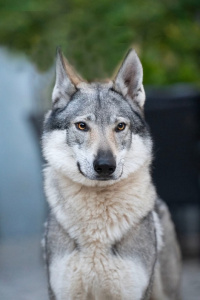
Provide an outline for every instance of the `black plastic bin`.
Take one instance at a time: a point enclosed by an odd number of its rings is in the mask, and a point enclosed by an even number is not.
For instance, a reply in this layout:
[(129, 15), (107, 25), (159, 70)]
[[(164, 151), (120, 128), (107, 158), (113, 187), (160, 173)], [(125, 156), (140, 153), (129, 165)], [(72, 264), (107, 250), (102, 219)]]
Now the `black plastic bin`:
[(181, 241), (184, 254), (193, 254), (199, 251), (199, 244), (200, 226), (199, 222), (200, 208), (200, 192), (199, 188), (200, 170), (200, 146), (200, 91), (188, 85), (178, 85), (159, 89), (153, 88), (146, 88), (147, 99), (145, 108), (146, 119), (150, 127), (154, 142), (154, 160), (152, 169), (154, 181), (156, 185), (158, 193), (167, 203), (170, 209), (175, 222), (178, 234)]

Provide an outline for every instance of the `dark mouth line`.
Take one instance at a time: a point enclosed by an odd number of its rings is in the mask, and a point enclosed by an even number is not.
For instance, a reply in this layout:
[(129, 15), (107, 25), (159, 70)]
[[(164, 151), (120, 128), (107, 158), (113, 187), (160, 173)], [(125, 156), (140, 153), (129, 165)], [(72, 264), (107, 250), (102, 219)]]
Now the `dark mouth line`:
[(77, 161), (77, 166), (80, 173), (85, 177), (87, 177), (85, 175), (82, 171), (80, 167), (80, 163), (78, 162)]
[(102, 181), (115, 180), (111, 177), (98, 177), (94, 180)]

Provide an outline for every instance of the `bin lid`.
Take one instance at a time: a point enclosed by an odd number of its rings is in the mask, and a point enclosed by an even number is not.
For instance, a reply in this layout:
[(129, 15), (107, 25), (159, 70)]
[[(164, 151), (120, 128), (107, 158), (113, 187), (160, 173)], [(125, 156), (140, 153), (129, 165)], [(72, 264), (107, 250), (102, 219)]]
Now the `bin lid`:
[(186, 84), (180, 83), (182, 84), (177, 84), (166, 86), (161, 87), (151, 86), (145, 86), (146, 98), (147, 100), (145, 106), (145, 110), (165, 109), (169, 109), (181, 107), (195, 106), (200, 104), (200, 88), (191, 84)]

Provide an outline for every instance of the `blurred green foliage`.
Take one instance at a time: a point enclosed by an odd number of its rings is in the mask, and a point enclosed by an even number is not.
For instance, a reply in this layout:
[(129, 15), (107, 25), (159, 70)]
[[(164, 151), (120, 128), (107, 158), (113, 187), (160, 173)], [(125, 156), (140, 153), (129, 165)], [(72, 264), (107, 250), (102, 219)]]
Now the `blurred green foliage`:
[(99, 1), (79, 0), (58, 1), (46, 0), (41, 1), (25, 0), (18, 1), (14, 0), (0, 1), (1, 8), (0, 19), (0, 44), (8, 47), (13, 50), (25, 52), (32, 61), (37, 65), (39, 70), (43, 71), (47, 69), (53, 64), (56, 46), (60, 45), (67, 58), (86, 79), (99, 79), (112, 75), (113, 71), (122, 59), (128, 49), (133, 46), (140, 56), (144, 69), (144, 83), (160, 85), (178, 82), (191, 82), (199, 84), (200, 72), (200, 0), (142, 0), (138, 1), (128, 0), (103, 0)]

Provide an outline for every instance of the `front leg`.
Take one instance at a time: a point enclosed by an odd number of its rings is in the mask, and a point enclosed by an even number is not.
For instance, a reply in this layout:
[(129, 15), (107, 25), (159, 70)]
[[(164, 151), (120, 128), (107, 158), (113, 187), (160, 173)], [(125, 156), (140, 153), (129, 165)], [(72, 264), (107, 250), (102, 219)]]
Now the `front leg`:
[[(154, 222), (153, 214), (149, 213), (141, 222), (136, 228), (133, 228), (124, 236), (122, 240), (114, 245), (112, 249), (114, 255), (119, 256), (126, 260), (127, 258), (135, 263), (135, 270), (136, 282), (136, 286), (138, 283), (138, 291), (143, 289), (142, 296), (139, 300), (149, 300), (152, 292), (152, 287), (153, 283), (155, 266), (157, 259), (157, 243)], [(146, 280), (146, 286), (144, 285)], [(136, 299), (132, 297), (132, 300)], [(144, 283), (142, 286), (142, 282)]]
[[(53, 262), (68, 253), (69, 254), (73, 252), (73, 251), (77, 249), (77, 245), (74, 240), (73, 241), (60, 225), (52, 214), (50, 214), (46, 227), (45, 233), (44, 244), (45, 258), (47, 271), (48, 289), (49, 296), (49, 300), (58, 300), (57, 295), (54, 290), (54, 285), (52, 279), (52, 270)], [(59, 265), (55, 266), (55, 270), (53, 270), (53, 274), (59, 272)]]

